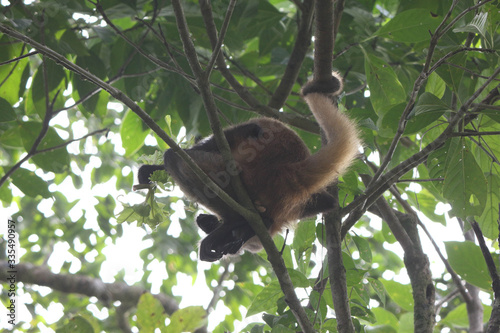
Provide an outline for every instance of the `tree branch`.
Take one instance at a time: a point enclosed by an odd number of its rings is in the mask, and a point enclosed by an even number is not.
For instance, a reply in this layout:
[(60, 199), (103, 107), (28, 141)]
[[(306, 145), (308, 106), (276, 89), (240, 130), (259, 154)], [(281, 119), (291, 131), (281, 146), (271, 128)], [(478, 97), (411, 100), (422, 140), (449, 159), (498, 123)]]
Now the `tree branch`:
[(333, 0), (315, 0), (315, 32), (314, 55), (314, 80), (321, 81), (327, 81), (331, 80), (334, 41)]
[[(49, 287), (54, 290), (66, 293), (75, 293), (89, 296), (95, 296), (108, 307), (115, 301), (121, 301), (122, 303), (135, 306), (143, 293), (148, 292), (143, 288), (134, 286), (130, 286), (123, 282), (105, 283), (101, 280), (83, 275), (57, 274), (51, 272), (49, 268), (44, 266), (37, 266), (27, 263), (16, 264), (16, 278), (18, 282), (22, 282), (26, 284), (34, 284)], [(179, 307), (176, 300), (164, 294), (154, 295), (161, 303), (168, 314), (175, 312)], [(12, 273), (9, 273), (10, 268), (6, 261), (0, 261), (0, 281), (6, 281)]]
[(492, 279), (492, 285), (495, 296), (495, 298), (500, 298), (500, 278), (497, 272), (497, 269), (493, 258), (490, 253), (485, 241), (484, 237), (478, 223), (475, 221), (471, 222), (472, 229), (473, 229), (477, 239), (484, 258), (486, 262), (490, 276)]
[(301, 5), (301, 10), (302, 14), (294, 47), (290, 55), (286, 68), (278, 86), (271, 97), (267, 105), (274, 109), (280, 109), (284, 104), (291, 92), (292, 88), (296, 81), (311, 42), (311, 27), (314, 10), (313, 1), (311, 0), (306, 0)]

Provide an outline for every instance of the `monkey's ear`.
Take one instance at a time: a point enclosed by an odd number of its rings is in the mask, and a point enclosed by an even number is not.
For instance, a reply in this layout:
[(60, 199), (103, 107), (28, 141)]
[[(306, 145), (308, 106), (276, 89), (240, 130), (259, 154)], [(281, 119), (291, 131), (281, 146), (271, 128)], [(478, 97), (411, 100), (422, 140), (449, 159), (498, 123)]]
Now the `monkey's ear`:
[(343, 80), (340, 74), (334, 71), (330, 80), (324, 81), (318, 81), (314, 80), (310, 81), (303, 87), (301, 92), (302, 96), (306, 96), (308, 94), (313, 93), (317, 93), (330, 95), (335, 96), (339, 95), (343, 88)]

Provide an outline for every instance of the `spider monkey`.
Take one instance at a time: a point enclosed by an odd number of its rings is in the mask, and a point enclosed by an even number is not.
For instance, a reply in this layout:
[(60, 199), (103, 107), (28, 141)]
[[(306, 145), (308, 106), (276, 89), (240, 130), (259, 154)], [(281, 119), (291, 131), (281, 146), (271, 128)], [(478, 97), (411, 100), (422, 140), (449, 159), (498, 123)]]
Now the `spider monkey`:
[[(229, 180), (229, 172), (238, 172), (249, 195), (254, 203), (271, 235), (274, 236), (296, 220), (331, 210), (334, 206), (336, 199), (325, 191), (325, 187), (335, 181), (349, 166), (358, 153), (360, 142), (355, 124), (337, 109), (336, 98), (343, 89), (343, 81), (338, 73), (333, 73), (330, 81), (310, 81), (302, 89), (302, 95), (326, 136), (327, 142), (318, 152), (312, 155), (300, 137), (292, 130), (279, 121), (269, 118), (259, 118), (225, 129), (224, 133), (238, 168), (237, 170), (228, 170), (212, 135), (185, 150), (197, 164), (225, 191), (231, 196), (236, 197)], [(199, 252), (200, 260), (213, 262), (220, 259), (227, 254), (235, 254), (244, 249), (254, 252), (261, 250), (262, 245), (247, 221), (232, 209), (204, 185), (177, 154), (171, 149), (164, 153), (164, 165), (144, 165), (139, 169), (138, 176), (140, 184), (148, 184), (151, 173), (156, 170), (165, 169), (185, 194), (210, 210), (216, 215), (202, 214), (197, 217), (196, 223), (207, 235), (201, 242)]]

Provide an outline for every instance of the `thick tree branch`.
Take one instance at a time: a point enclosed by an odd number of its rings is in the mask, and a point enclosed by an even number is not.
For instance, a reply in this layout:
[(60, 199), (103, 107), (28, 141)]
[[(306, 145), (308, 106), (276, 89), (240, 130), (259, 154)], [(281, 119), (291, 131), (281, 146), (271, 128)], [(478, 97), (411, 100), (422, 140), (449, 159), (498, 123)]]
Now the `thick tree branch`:
[[(52, 273), (48, 267), (42, 266), (37, 266), (26, 263), (16, 264), (16, 278), (18, 282), (22, 282), (26, 284), (34, 284), (49, 287), (54, 290), (66, 293), (75, 293), (89, 296), (95, 296), (108, 307), (115, 301), (120, 301), (125, 304), (135, 306), (143, 293), (148, 292), (143, 288), (134, 286), (130, 286), (123, 282), (105, 283), (101, 280), (83, 275), (59, 274)], [(178, 305), (176, 300), (164, 294), (154, 295), (161, 303), (168, 314), (171, 314), (179, 309)], [(0, 281), (7, 282), (9, 277), (12, 273), (8, 272), (10, 269), (6, 261), (0, 261)]]
[(327, 81), (331, 80), (334, 41), (333, 0), (315, 0), (315, 28), (314, 71), (314, 79), (320, 81)]
[[(337, 322), (337, 330), (341, 333), (355, 332), (351, 317), (350, 304), (347, 289), (347, 284), (346, 271), (343, 263), (342, 240), (341, 232), (342, 220), (340, 214), (340, 208), (337, 202), (332, 212), (325, 216), (325, 225), (327, 249), (327, 256), (329, 272), (329, 278), (331, 290)], [(335, 186), (328, 192), (338, 198), (338, 188)]]

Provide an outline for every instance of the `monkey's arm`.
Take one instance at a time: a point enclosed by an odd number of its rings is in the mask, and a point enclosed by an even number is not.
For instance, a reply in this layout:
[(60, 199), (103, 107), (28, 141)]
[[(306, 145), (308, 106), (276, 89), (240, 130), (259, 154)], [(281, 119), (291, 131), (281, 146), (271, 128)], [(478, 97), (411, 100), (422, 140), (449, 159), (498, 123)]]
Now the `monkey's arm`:
[(164, 167), (161, 165), (143, 165), (139, 168), (138, 173), (138, 180), (140, 184), (149, 184), (150, 180), (149, 179), (153, 172), (159, 170), (164, 170)]
[(336, 198), (326, 192), (320, 192), (312, 195), (310, 199), (307, 203), (301, 216), (303, 218), (314, 216), (318, 214), (327, 212), (332, 210), (335, 206)]

